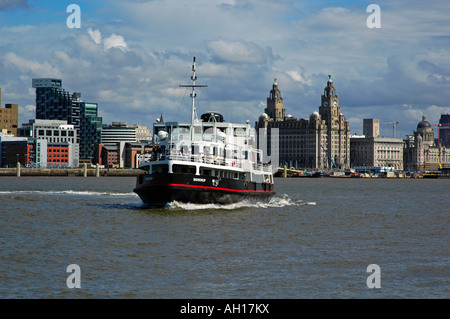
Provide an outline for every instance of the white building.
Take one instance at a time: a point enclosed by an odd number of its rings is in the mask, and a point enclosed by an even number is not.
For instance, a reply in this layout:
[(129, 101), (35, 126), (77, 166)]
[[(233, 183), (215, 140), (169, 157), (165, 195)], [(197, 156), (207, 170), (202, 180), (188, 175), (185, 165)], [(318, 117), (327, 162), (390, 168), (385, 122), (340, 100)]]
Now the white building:
[(387, 167), (399, 170), (403, 170), (403, 157), (404, 141), (399, 138), (394, 138), (380, 137), (379, 130), (379, 119), (364, 119), (363, 128), (365, 135), (355, 136), (351, 136), (350, 141), (350, 155), (351, 167)]
[[(69, 166), (78, 167), (79, 163), (79, 145), (77, 142), (77, 131), (74, 125), (70, 125), (64, 120), (52, 120), (34, 119), (29, 121), (29, 123), (23, 124), (21, 128), (18, 129), (18, 136), (36, 139), (37, 145), (42, 145), (42, 149), (47, 149), (47, 147), (62, 146), (67, 145), (69, 152)], [(38, 157), (39, 149), (37, 149), (36, 158), (36, 165), (39, 159), (39, 166), (44, 166), (43, 157)], [(41, 154), (47, 154), (42, 151)], [(46, 140), (45, 144), (42, 140)]]

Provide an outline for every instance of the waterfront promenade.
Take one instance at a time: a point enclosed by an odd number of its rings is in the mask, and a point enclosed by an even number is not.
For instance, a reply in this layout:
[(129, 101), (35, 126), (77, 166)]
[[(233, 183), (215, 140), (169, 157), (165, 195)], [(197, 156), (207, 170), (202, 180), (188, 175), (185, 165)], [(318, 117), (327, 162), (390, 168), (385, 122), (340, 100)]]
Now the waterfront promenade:
[[(90, 168), (85, 170), (84, 168), (67, 169), (33, 168), (25, 168), (21, 167), (20, 170), (20, 176), (82, 176), (97, 176), (96, 168)], [(139, 169), (99, 169), (98, 176), (137, 176), (143, 173), (143, 171)], [(17, 176), (17, 168), (0, 168), (0, 176)]]

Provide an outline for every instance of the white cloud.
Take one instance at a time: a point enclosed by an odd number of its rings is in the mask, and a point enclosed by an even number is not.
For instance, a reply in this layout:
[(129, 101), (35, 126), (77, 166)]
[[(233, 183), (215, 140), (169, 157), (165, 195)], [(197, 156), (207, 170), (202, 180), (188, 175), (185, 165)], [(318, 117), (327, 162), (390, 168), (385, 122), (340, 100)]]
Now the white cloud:
[(127, 45), (123, 36), (112, 34), (112, 35), (104, 39), (104, 46), (106, 50), (113, 48), (126, 49), (127, 47)]
[(299, 71), (292, 70), (290, 71), (286, 71), (286, 72), (293, 80), (302, 84), (307, 84), (305, 85), (311, 86), (312, 84), (312, 80), (310, 79), (305, 79), (304, 75), (299, 72)]
[(112, 48), (118, 48), (123, 50), (127, 49), (128, 46), (123, 36), (114, 34), (110, 35), (110, 36), (103, 39), (100, 30), (96, 29), (97, 30), (92, 30), (92, 28), (88, 28), (88, 33), (93, 41), (97, 44), (103, 44), (105, 50), (108, 50)]
[(239, 63), (263, 64), (272, 58), (272, 53), (270, 47), (262, 48), (253, 42), (241, 41), (233, 41), (215, 40), (208, 42), (208, 49), (212, 52), (213, 56), (224, 62)]
[(102, 42), (102, 36), (100, 31), (98, 30), (92, 30), (92, 28), (89, 28), (88, 31), (89, 34), (96, 44), (101, 44)]
[(5, 56), (3, 63), (8, 68), (17, 68), (22, 72), (28, 74), (32, 76), (51, 77), (58, 77), (62, 74), (58, 69), (54, 67), (48, 62), (41, 63), (35, 60), (31, 60), (23, 58), (12, 52), (8, 52)]

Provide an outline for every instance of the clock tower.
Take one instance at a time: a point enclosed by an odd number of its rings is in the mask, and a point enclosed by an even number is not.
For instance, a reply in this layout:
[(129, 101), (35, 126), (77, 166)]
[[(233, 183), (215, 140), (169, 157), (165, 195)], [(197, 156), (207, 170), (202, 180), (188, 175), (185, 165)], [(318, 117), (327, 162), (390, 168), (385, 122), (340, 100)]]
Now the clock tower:
[(331, 75), (328, 75), (329, 79), (327, 83), (327, 85), (324, 89), (324, 93), (321, 97), (321, 106), (326, 107), (324, 108), (331, 107), (338, 107), (339, 105), (339, 98), (337, 94), (336, 95), (336, 90), (331, 79)]
[(265, 109), (265, 113), (271, 118), (275, 121), (283, 121), (285, 118), (285, 111), (283, 99), (281, 96), (281, 93), (278, 87), (277, 80), (278, 79), (274, 79), (274, 81), (270, 95), (267, 99), (267, 108)]
[(350, 131), (349, 124), (345, 117), (341, 112), (341, 108), (339, 104), (339, 97), (337, 94), (330, 74), (323, 94), (321, 97), (321, 104), (319, 108), (319, 113), (321, 117), (325, 122), (327, 129), (327, 133), (323, 135), (322, 148), (325, 154), (321, 155), (326, 157), (328, 162), (327, 164), (328, 168), (333, 168), (336, 166), (340, 168), (348, 167), (350, 162), (349, 153), (350, 148), (349, 144), (350, 140)]

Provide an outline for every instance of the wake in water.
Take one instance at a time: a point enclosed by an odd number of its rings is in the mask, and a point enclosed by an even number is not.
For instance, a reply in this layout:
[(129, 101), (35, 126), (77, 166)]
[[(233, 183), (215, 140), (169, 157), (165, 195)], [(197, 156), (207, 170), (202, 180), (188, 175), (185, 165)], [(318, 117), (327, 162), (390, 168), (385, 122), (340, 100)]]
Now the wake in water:
[[(302, 200), (297, 200), (293, 199), (286, 194), (273, 197), (268, 203), (260, 202), (253, 202), (246, 200), (236, 203), (226, 205), (216, 204), (205, 204), (183, 203), (175, 201), (168, 204), (163, 209), (172, 210), (180, 209), (189, 211), (194, 210), (232, 210), (244, 208), (277, 208), (298, 206), (311, 205), (316, 205), (316, 202), (306, 202)], [(105, 197), (139, 197), (136, 193), (132, 192), (126, 193), (102, 192), (66, 190), (58, 191), (49, 190), (45, 191), (36, 190), (34, 191), (0, 191), (0, 195), (12, 195), (21, 200), (27, 199), (26, 195), (37, 196), (41, 195), (48, 196), (62, 196)], [(99, 205), (108, 208), (133, 209), (151, 209), (152, 207), (140, 202), (139, 203), (132, 202), (128, 203), (116, 203)]]
[(138, 195), (132, 192), (128, 193), (99, 192), (85, 191), (66, 190), (62, 191), (54, 191), (51, 190), (47, 191), (0, 191), (0, 195), (28, 195), (26, 194), (33, 195), (63, 195), (86, 196), (131, 196), (135, 197)]
[(295, 200), (291, 198), (286, 194), (280, 196), (276, 196), (271, 199), (268, 203), (259, 202), (257, 203), (246, 200), (236, 203), (226, 205), (214, 204), (203, 204), (183, 203), (175, 201), (168, 204), (165, 208), (170, 209), (197, 210), (218, 209), (231, 210), (243, 208), (269, 208), (274, 207), (279, 208), (291, 206), (317, 205), (315, 202), (307, 202), (300, 200)]

